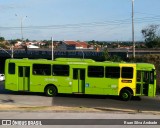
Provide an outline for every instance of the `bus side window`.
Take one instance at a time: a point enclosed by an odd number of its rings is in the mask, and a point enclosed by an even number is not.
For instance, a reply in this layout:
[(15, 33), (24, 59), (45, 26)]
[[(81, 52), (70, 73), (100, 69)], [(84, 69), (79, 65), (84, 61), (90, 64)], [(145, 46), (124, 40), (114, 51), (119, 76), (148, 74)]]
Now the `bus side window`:
[(123, 78), (133, 78), (133, 68), (131, 67), (122, 67), (122, 71), (121, 76)]
[(48, 75), (46, 76), (51, 75), (51, 65), (49, 64), (33, 64), (33, 72), (32, 70), (33, 75)]
[(69, 76), (69, 65), (62, 65), (54, 64), (52, 67), (52, 75), (57, 76)]
[(151, 72), (144, 71), (143, 81), (149, 83), (149, 73)]
[(104, 77), (104, 67), (102, 66), (88, 66), (88, 77), (96, 77), (100, 78)]
[(82, 69), (80, 71), (80, 80), (85, 80), (85, 71), (86, 70)]
[(19, 71), (18, 69), (19, 73), (19, 75), (18, 73), (19, 77), (23, 77), (23, 67), (19, 67)]
[(10, 74), (15, 74), (15, 63), (9, 63), (9, 67), (8, 72)]
[(34, 71), (33, 69), (33, 74), (36, 75), (37, 74), (35, 69)]
[(150, 74), (150, 84), (154, 84), (154, 71), (151, 71)]
[(78, 69), (73, 69), (73, 79), (77, 80), (78, 78)]
[(105, 77), (108, 78), (120, 78), (120, 67), (106, 67), (105, 70)]
[(137, 82), (140, 82), (141, 80), (141, 71), (137, 71)]

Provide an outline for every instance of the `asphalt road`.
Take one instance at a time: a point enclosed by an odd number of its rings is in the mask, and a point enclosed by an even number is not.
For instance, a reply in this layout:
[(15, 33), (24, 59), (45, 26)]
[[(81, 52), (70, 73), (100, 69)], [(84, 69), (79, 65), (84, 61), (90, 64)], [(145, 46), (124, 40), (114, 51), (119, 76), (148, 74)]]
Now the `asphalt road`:
[(42, 93), (25, 93), (19, 92), (5, 91), (4, 88), (4, 82), (0, 82), (0, 104), (6, 104), (21, 105), (40, 106), (57, 106), (76, 107), (86, 107), (99, 109), (106, 110), (109, 108), (120, 109), (127, 109), (134, 110), (138, 112), (145, 111), (156, 111), (160, 112), (160, 96), (156, 96), (155, 98), (143, 97), (140, 98), (138, 97), (133, 98), (131, 101), (124, 102), (126, 101), (121, 101), (118, 97), (110, 96), (99, 96), (93, 95), (95, 96), (87, 95), (68, 95), (62, 94), (57, 96), (53, 98), (51, 97), (47, 97)]

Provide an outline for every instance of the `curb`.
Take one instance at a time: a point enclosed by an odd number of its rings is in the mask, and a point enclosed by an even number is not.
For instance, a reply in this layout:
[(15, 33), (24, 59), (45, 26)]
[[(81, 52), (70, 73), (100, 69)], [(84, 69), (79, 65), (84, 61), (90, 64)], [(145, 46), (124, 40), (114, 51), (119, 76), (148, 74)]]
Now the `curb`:
[(99, 108), (94, 108), (96, 109), (104, 111), (111, 111), (124, 112), (135, 114), (141, 113), (148, 114), (160, 115), (160, 111), (146, 111), (138, 110), (126, 109), (112, 108), (103, 108), (97, 107)]

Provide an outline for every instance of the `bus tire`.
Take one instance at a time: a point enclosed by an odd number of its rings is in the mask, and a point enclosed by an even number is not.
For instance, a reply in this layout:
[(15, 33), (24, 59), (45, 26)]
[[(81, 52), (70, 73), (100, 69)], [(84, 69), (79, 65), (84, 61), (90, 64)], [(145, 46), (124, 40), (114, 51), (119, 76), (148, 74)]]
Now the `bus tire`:
[(130, 91), (126, 89), (122, 90), (120, 94), (120, 98), (124, 101), (129, 101), (131, 99), (132, 95)]
[(54, 86), (48, 86), (45, 88), (45, 92), (46, 96), (51, 96), (49, 97), (56, 96), (58, 92), (56, 87)]

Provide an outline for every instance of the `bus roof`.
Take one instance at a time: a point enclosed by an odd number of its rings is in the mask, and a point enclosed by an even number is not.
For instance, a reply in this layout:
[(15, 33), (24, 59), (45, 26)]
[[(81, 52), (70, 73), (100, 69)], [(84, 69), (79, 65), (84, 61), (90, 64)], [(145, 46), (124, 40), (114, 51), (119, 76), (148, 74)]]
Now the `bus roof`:
[(56, 58), (55, 61), (59, 61), (66, 62), (70, 61), (75, 62), (89, 62), (87, 63), (91, 62), (95, 62), (95, 61), (91, 59), (87, 59), (75, 58)]
[(137, 70), (144, 70), (148, 69), (146, 70), (151, 69), (151, 70), (156, 68), (155, 67), (153, 64), (149, 63), (136, 63)]
[(22, 59), (9, 59), (5, 60), (8, 62), (12, 62), (27, 63), (25, 62), (32, 63), (39, 63), (43, 64), (50, 63), (50, 64), (55, 63), (59, 63), (59, 62), (63, 64), (86, 64), (86, 65), (88, 64), (93, 65), (91, 64), (96, 65), (98, 66), (99, 64), (104, 65), (119, 66), (119, 64), (122, 64), (128, 66), (126, 65), (132, 64), (132, 67), (134, 64), (137, 68), (137, 70), (143, 70), (148, 69), (146, 70), (151, 69), (151, 70), (156, 68), (155, 67), (153, 64), (147, 63), (134, 63), (118, 62), (106, 61), (102, 62), (98, 62), (91, 59), (87, 59), (73, 58), (58, 58), (53, 61), (54, 60), (40, 59), (32, 59), (24, 58)]

